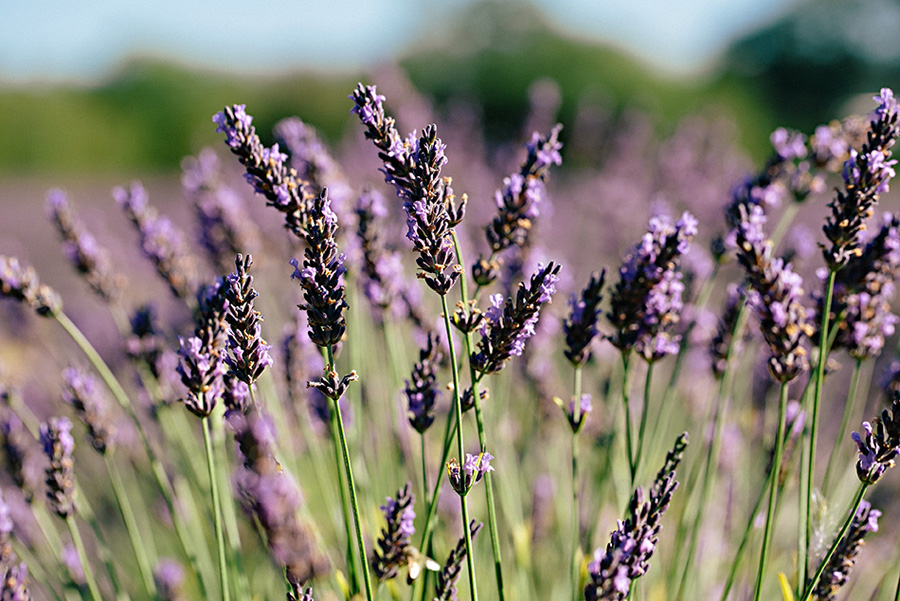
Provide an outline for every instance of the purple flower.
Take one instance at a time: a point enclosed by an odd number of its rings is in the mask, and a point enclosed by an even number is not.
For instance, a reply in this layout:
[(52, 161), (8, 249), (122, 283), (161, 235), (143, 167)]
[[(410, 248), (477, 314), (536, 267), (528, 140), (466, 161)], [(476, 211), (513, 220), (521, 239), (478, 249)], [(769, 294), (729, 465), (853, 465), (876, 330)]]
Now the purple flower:
[(93, 448), (101, 454), (105, 454), (108, 447), (112, 444), (115, 431), (107, 409), (107, 403), (102, 397), (95, 377), (77, 368), (69, 367), (63, 371), (63, 400), (74, 408), (78, 416), (87, 427), (89, 439)]
[(372, 566), (377, 578), (382, 581), (396, 577), (399, 567), (403, 565), (411, 551), (411, 538), (415, 531), (414, 525), (415, 513), (413, 509), (415, 496), (411, 491), (411, 485), (408, 481), (405, 486), (399, 490), (395, 500), (387, 496), (385, 504), (380, 507), (385, 517), (386, 523), (376, 544)]
[(440, 337), (432, 332), (428, 332), (425, 348), (421, 349), (419, 355), (419, 360), (414, 366), (409, 380), (406, 381), (405, 392), (408, 404), (408, 419), (413, 428), (422, 435), (434, 421), (434, 407), (440, 392), (436, 384), (438, 370), (443, 357), (440, 346)]
[(31, 596), (28, 589), (29, 581), (27, 566), (24, 562), (8, 567), (2, 579), (2, 588), (0, 588), (0, 601), (31, 601)]
[(885, 409), (872, 423), (866, 422), (862, 423), (863, 434), (853, 432), (851, 436), (858, 447), (859, 451), (856, 467), (860, 481), (869, 484), (873, 484), (879, 480), (887, 469), (894, 466), (895, 459), (900, 452), (900, 394), (895, 393), (891, 409)]
[(565, 355), (575, 367), (583, 366), (591, 357), (590, 344), (598, 336), (597, 320), (601, 310), (599, 306), (602, 299), (601, 293), (605, 280), (606, 271), (598, 273), (594, 272), (591, 276), (587, 286), (582, 292), (580, 297), (573, 295), (570, 300), (571, 311), (563, 326), (566, 343)]
[(48, 317), (62, 310), (62, 301), (57, 292), (48, 286), (40, 283), (37, 275), (32, 267), (22, 265), (17, 258), (0, 255), (0, 296), (5, 296), (24, 303), (36, 311), (39, 315)]
[(840, 589), (845, 585), (855, 564), (856, 559), (864, 544), (864, 539), (867, 534), (878, 530), (877, 519), (881, 516), (881, 512), (872, 508), (869, 502), (862, 500), (852, 521), (848, 532), (838, 545), (825, 568), (813, 591), (813, 598), (829, 601), (836, 599)]
[(225, 319), (228, 309), (228, 304), (225, 294), (225, 284), (220, 280), (206, 290), (200, 301), (200, 316), (193, 336), (186, 338), (179, 337), (180, 347), (179, 352), (180, 360), (177, 370), (188, 392), (183, 401), (190, 411), (201, 418), (208, 417), (224, 393), (224, 384), (222, 378), (228, 370), (225, 360), (226, 332)]
[(461, 467), (456, 459), (451, 459), (447, 465), (448, 473), (451, 485), (456, 492), (461, 496), (465, 496), (471, 488), (481, 480), (485, 474), (495, 470), (489, 463), (495, 458), (484, 450), (477, 455), (466, 454), (465, 461)]
[(45, 454), (49, 460), (49, 464), (46, 469), (47, 498), (50, 509), (60, 517), (64, 519), (75, 513), (74, 449), (74, 440), (71, 434), (72, 423), (65, 417), (60, 418), (52, 418), (47, 422), (41, 424), (40, 431), (40, 439)]
[(153, 576), (157, 589), (161, 601), (180, 601), (185, 599), (182, 590), (185, 576), (183, 567), (178, 561), (168, 558), (160, 558), (158, 563), (153, 572)]
[[(467, 549), (464, 535), (458, 541), (456, 546), (451, 550), (443, 567), (436, 577), (434, 601), (457, 601), (457, 590), (456, 586), (461, 573), (461, 567), (467, 556)], [(482, 523), (472, 520), (469, 525), (470, 539), (473, 542), (483, 527)]]
[(238, 253), (234, 263), (236, 271), (228, 275), (224, 289), (224, 296), (228, 303), (228, 310), (225, 319), (229, 326), (228, 332), (230, 352), (226, 361), (235, 377), (249, 385), (253, 384), (262, 374), (266, 367), (271, 366), (273, 361), (269, 353), (271, 348), (261, 336), (261, 316), (254, 306), (254, 301), (259, 295), (253, 287), (253, 277), (248, 274), (253, 260), (249, 254), (245, 257)]
[(802, 133), (782, 128), (778, 128), (770, 135), (770, 141), (775, 151), (781, 160), (786, 161), (805, 158), (807, 154), (806, 138)]

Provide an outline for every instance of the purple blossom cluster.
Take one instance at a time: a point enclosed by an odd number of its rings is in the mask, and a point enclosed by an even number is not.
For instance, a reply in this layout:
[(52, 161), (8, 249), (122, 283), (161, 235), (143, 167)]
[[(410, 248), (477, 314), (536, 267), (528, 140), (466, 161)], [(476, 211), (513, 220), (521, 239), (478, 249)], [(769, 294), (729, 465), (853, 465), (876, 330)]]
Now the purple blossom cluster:
[(295, 170), (289, 167), (287, 155), (280, 151), (278, 143), (269, 148), (263, 145), (252, 124), (253, 118), (246, 113), (246, 105), (240, 104), (225, 108), (213, 117), (213, 121), (217, 126), (217, 132), (225, 133), (226, 143), (246, 169), (245, 178), (257, 193), (265, 196), (267, 206), (273, 207), (284, 215), (286, 228), (302, 239), (306, 228), (311, 203), (315, 195), (306, 188), (306, 182), (299, 178)]
[(679, 320), (679, 314), (683, 306), (681, 298), (684, 290), (680, 273), (676, 270), (681, 256), (687, 252), (691, 240), (697, 231), (697, 221), (690, 213), (686, 212), (673, 224), (665, 214), (651, 218), (648, 230), (639, 243), (629, 251), (619, 272), (620, 278), (612, 292), (608, 317), (615, 330), (608, 339), (624, 353), (636, 349), (648, 362), (678, 351), (679, 337), (670, 331)]
[[(327, 188), (336, 207), (345, 207), (352, 194), (352, 189), (346, 180), (341, 168), (319, 136), (315, 128), (296, 117), (280, 120), (274, 127), (274, 134), (290, 156), (290, 164), (296, 171), (299, 178), (307, 182), (311, 193), (316, 194)], [(344, 213), (340, 213), (342, 220)]]
[(419, 360), (414, 366), (409, 379), (405, 385), (405, 394), (407, 398), (409, 423), (419, 434), (424, 434), (434, 421), (435, 404), (440, 394), (437, 384), (437, 375), (443, 356), (440, 345), (440, 336), (433, 332), (428, 332), (425, 347), (419, 351)]
[[(461, 537), (454, 548), (449, 553), (446, 561), (441, 570), (436, 576), (434, 601), (457, 601), (457, 583), (461, 574), (462, 563), (466, 560), (467, 552), (465, 541), (465, 537)], [(469, 525), (470, 536), (473, 542), (483, 527), (482, 523), (472, 520)]]
[(629, 505), (628, 516), (625, 520), (619, 520), (617, 529), (613, 531), (605, 550), (597, 549), (592, 562), (588, 563), (588, 580), (584, 591), (586, 601), (621, 601), (628, 596), (633, 581), (646, 573), (649, 568), (649, 561), (655, 550), (661, 525), (661, 517), (668, 507), (678, 483), (675, 479), (675, 473), (687, 445), (687, 434), (681, 434), (668, 454), (664, 465), (658, 473), (646, 501), (641, 486), (636, 489)]
[(848, 532), (838, 545), (834, 553), (828, 562), (822, 575), (813, 589), (812, 596), (816, 601), (834, 601), (839, 591), (848, 581), (858, 555), (865, 543), (865, 538), (868, 533), (878, 531), (878, 518), (882, 515), (881, 511), (872, 508), (868, 501), (863, 500), (856, 512)]
[(402, 262), (398, 254), (382, 244), (377, 227), (387, 214), (382, 195), (375, 190), (366, 189), (359, 195), (354, 211), (357, 217), (357, 238), (362, 256), (360, 278), (363, 291), (370, 303), (379, 310), (384, 311), (396, 303), (405, 294)]
[(380, 507), (384, 515), (386, 523), (376, 544), (372, 566), (376, 577), (381, 581), (392, 579), (397, 576), (398, 570), (406, 561), (411, 551), (411, 537), (415, 533), (414, 522), (416, 515), (414, 510), (415, 496), (411, 491), (411, 483), (407, 482), (403, 488), (399, 489), (395, 498), (387, 497), (385, 504)]
[(477, 455), (466, 453), (465, 461), (461, 466), (455, 458), (450, 460), (447, 465), (448, 474), (451, 486), (460, 496), (464, 496), (468, 494), (469, 490), (483, 478), (485, 474), (494, 470), (490, 463), (494, 458), (490, 453), (483, 451)]
[(45, 284), (41, 284), (35, 270), (30, 266), (22, 265), (17, 258), (0, 255), (0, 295), (11, 298), (24, 303), (36, 311), (38, 315), (48, 317), (62, 310), (62, 300), (56, 291)]
[(748, 304), (759, 319), (762, 332), (772, 354), (768, 363), (771, 374), (777, 380), (783, 382), (793, 379), (808, 368), (807, 353), (802, 343), (804, 339), (812, 334), (812, 327), (807, 321), (806, 310), (801, 301), (803, 293), (801, 276), (780, 258), (773, 258), (773, 244), (762, 230), (767, 217), (760, 206), (740, 207), (741, 219), (736, 228), (736, 239), (738, 246), (738, 260), (745, 271), (746, 281), (745, 292)]
[(2, 586), (0, 586), (0, 601), (31, 601), (32, 597), (29, 591), (29, 579), (27, 565), (23, 562), (8, 567), (2, 577)]
[(225, 294), (226, 285), (221, 279), (207, 289), (200, 297), (199, 320), (193, 336), (186, 338), (179, 337), (180, 344), (179, 355), (180, 360), (177, 370), (188, 393), (183, 399), (186, 407), (199, 418), (208, 417), (224, 394), (225, 388), (223, 377), (228, 371), (225, 357), (227, 338), (226, 316), (228, 311), (228, 304)]
[(828, 266), (833, 272), (841, 269), (855, 256), (859, 256), (862, 244), (861, 235), (865, 228), (866, 221), (871, 217), (879, 195), (888, 191), (890, 179), (895, 175), (894, 167), (897, 161), (892, 158), (892, 150), (898, 131), (898, 105), (891, 89), (883, 88), (880, 94), (874, 98), (878, 105), (873, 114), (866, 142), (859, 150), (851, 149), (843, 168), (844, 189), (840, 190), (829, 205), (831, 212), (823, 229), (832, 246), (823, 249), (823, 255)]
[(71, 434), (72, 424), (66, 417), (54, 418), (40, 425), (40, 442), (49, 461), (46, 471), (46, 480), (48, 505), (55, 514), (64, 519), (75, 513), (74, 439)]
[(514, 298), (503, 299), (502, 295), (497, 294), (490, 297), (491, 307), (485, 311), (480, 326), (481, 338), (478, 343), (478, 351), (473, 353), (471, 357), (472, 366), (484, 375), (499, 372), (512, 356), (521, 356), (524, 350), (525, 343), (535, 332), (535, 327), (539, 319), (541, 305), (549, 303), (554, 293), (560, 266), (551, 262), (545, 266), (539, 264), (538, 271), (531, 276), (529, 284), (520, 283)]
[(273, 362), (269, 352), (271, 348), (261, 336), (261, 316), (254, 306), (254, 300), (258, 297), (258, 293), (253, 287), (253, 277), (248, 273), (253, 262), (250, 255), (244, 256), (238, 253), (234, 263), (236, 270), (227, 276), (223, 292), (228, 308), (225, 319), (228, 325), (229, 353), (225, 360), (232, 374), (239, 380), (247, 385), (252, 385)]
[(590, 359), (591, 355), (590, 345), (598, 335), (597, 321), (601, 311), (600, 304), (602, 300), (601, 292), (605, 281), (606, 271), (591, 274), (588, 284), (579, 296), (572, 295), (569, 302), (571, 309), (569, 315), (563, 325), (566, 345), (564, 353), (567, 358), (574, 367), (581, 367)]
[(347, 271), (344, 265), (345, 255), (339, 253), (335, 238), (338, 227), (337, 216), (331, 209), (327, 195), (324, 190), (312, 203), (309, 213), (307, 227), (304, 233), (306, 245), (302, 267), (296, 259), (290, 259), (295, 269), (291, 277), (299, 281), (305, 302), (298, 307), (307, 313), (310, 339), (316, 344), (324, 347), (337, 344), (345, 333), (346, 323), (342, 312), (348, 306), (344, 296), (343, 274)]
[(88, 437), (92, 446), (97, 452), (104, 454), (114, 441), (115, 431), (108, 409), (107, 401), (101, 396), (95, 376), (74, 367), (68, 367), (63, 372), (63, 401), (73, 407), (77, 415), (88, 429)]
[(196, 261), (187, 251), (183, 232), (178, 231), (168, 218), (161, 216), (149, 205), (146, 191), (139, 182), (133, 182), (129, 188), (117, 187), (112, 190), (113, 196), (139, 233), (141, 249), (145, 255), (155, 266), (159, 274), (168, 284), (170, 289), (175, 296), (182, 299), (190, 298), (196, 289)]
[(32, 503), (36, 491), (40, 485), (41, 473), (36, 464), (36, 451), (33, 437), (27, 430), (19, 417), (9, 409), (3, 411), (0, 421), (0, 446), (6, 470), (11, 476), (14, 483), (22, 492), (27, 503)]
[(900, 452), (900, 394), (895, 393), (891, 408), (883, 410), (880, 416), (875, 418), (872, 423), (864, 421), (862, 425), (863, 434), (852, 432), (852, 439), (857, 445), (859, 452), (856, 467), (857, 475), (862, 483), (873, 484), (881, 478), (886, 470), (894, 466), (896, 457)]
[(414, 250), (419, 253), (416, 263), (420, 271), (419, 275), (431, 289), (443, 296), (447, 294), (459, 277), (460, 271), (452, 239), (452, 230), (464, 217), (466, 198), (464, 194), (458, 207), (448, 178), (441, 178), (441, 168), (446, 162), (444, 143), (437, 136), (436, 126), (428, 125), (418, 137), (414, 131), (405, 140), (401, 139), (393, 118), (385, 115), (383, 104), (385, 98), (376, 92), (376, 87), (359, 85), (350, 97), (354, 102), (352, 113), (357, 114), (367, 129), (365, 135), (378, 147), (386, 182), (393, 185), (399, 197), (404, 200), (408, 228), (407, 237), (413, 244)]
[(162, 601), (186, 601), (187, 597), (184, 594), (182, 590), (185, 578), (184, 569), (180, 563), (172, 559), (166, 558), (161, 558), (153, 572), (153, 577), (159, 597)]
[(109, 254), (84, 227), (72, 208), (65, 193), (57, 188), (47, 193), (47, 216), (53, 223), (62, 241), (64, 254), (69, 261), (84, 278), (91, 289), (101, 298), (106, 301), (114, 301), (120, 296), (122, 279), (113, 272)]

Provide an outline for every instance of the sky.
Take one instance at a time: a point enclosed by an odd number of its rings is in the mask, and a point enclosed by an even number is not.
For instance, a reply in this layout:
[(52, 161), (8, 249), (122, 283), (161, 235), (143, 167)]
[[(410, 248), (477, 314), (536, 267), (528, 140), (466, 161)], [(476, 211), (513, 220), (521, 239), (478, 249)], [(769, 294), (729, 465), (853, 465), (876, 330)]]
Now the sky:
[[(268, 0), (256, 2), (241, 0), (146, 0), (138, 3), (131, 0), (42, 0), (35, 2), (0, 1), (0, 79), (10, 82), (61, 81), (90, 82), (101, 78), (130, 56), (151, 55), (200, 66), (236, 71), (274, 73), (295, 68), (358, 68), (389, 59), (438, 29), (473, 0)], [(582, 37), (620, 46), (662, 68), (678, 71), (699, 70), (735, 36), (775, 18), (795, 0), (533, 0), (557, 26)], [(520, 0), (504, 0), (513, 11)]]

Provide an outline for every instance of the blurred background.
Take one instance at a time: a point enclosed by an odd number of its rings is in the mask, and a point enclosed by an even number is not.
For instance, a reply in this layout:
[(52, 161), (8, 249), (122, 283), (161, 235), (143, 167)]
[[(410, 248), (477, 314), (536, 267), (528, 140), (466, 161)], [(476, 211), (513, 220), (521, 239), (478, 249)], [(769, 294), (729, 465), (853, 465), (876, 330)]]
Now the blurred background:
[(373, 81), (378, 70), (396, 64), (413, 85), (440, 110), (461, 99), (480, 107), (488, 140), (506, 140), (518, 134), (529, 108), (529, 89), (535, 81), (549, 78), (559, 87), (559, 119), (571, 130), (579, 107), (588, 99), (600, 100), (612, 112), (637, 107), (652, 115), (653, 127), (664, 134), (683, 116), (715, 107), (735, 122), (738, 143), (757, 160), (768, 152), (768, 134), (779, 124), (810, 132), (814, 126), (853, 111), (853, 100), (897, 82), (900, 69), (900, 4), (894, 0), (697, 0), (687, 2), (610, 0), (444, 1), (276, 0), (250, 5), (232, 0), (211, 4), (198, 0), (123, 3), (101, 0), (73, 3), (50, 0), (37, 3), (5, 3), (0, 35), (0, 176), (59, 176), (174, 173), (183, 157), (208, 144), (219, 144), (209, 118), (226, 103), (245, 102), (263, 134), (281, 117), (295, 114), (319, 128), (328, 141), (340, 140), (349, 124), (349, 92), (358, 79)]

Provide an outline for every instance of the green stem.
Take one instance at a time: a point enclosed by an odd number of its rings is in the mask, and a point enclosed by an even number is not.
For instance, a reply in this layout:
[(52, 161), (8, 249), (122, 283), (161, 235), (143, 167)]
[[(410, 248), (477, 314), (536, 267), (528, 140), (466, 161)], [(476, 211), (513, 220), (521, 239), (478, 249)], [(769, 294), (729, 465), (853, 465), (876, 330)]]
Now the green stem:
[(427, 472), (426, 447), (424, 433), (420, 436), (420, 450), (422, 474), (422, 483), (423, 495), (422, 499), (428, 499), (428, 488), (429, 490)]
[[(465, 461), (462, 427), (462, 407), (461, 400), (459, 370), (453, 342), (449, 308), (447, 302), (446, 295), (441, 295), (442, 308), (448, 342), (453, 384), (454, 403), (457, 425), (456, 434), (457, 449), (460, 463)], [(467, 552), (466, 561), (472, 600), (477, 601), (477, 591), (474, 567), (474, 560), (467, 504), (465, 495), (460, 495), (460, 504), (465, 543)], [(490, 484), (489, 473), (485, 479), (487, 484)], [(473, 399), (478, 402), (473, 387)]]
[(834, 539), (828, 551), (822, 560), (814, 576), (809, 581), (800, 600), (801, 601), (809, 601), (816, 584), (823, 573), (837, 548), (849, 529), (855, 517), (869, 484), (862, 481), (858, 488), (849, 512), (840, 530)]
[(834, 444), (830, 453), (826, 469), (822, 490), (826, 495), (829, 491), (829, 486), (835, 458), (843, 440), (849, 424), (850, 417), (854, 412), (858, 396), (862, 360), (857, 357), (854, 367), (841, 421)]
[(625, 413), (625, 425), (627, 456), (630, 474), (630, 488), (633, 489), (636, 478), (636, 466), (633, 451), (631, 424), (631, 414), (629, 398), (630, 355), (630, 351), (622, 351), (623, 373), (623, 381), (622, 396)]
[[(634, 468), (635, 476), (639, 468), (644, 446), (645, 433), (649, 411), (649, 404), (650, 400), (652, 376), (654, 363), (648, 361), (644, 391), (644, 395), (638, 437), (636, 454), (634, 460)], [(633, 476), (632, 487), (634, 484), (634, 478)]]
[[(362, 577), (364, 581), (366, 597), (367, 601), (373, 601), (374, 597), (371, 582), (366, 551), (362, 531), (355, 484), (348, 446), (346, 440), (341, 411), (338, 399), (332, 399), (332, 404), (336, 417), (337, 425), (351, 505), (356, 532), (357, 543), (362, 569)], [(326, 347), (327, 355), (328, 371), (334, 371), (334, 361), (332, 347)]]
[(128, 499), (125, 487), (117, 465), (112, 455), (112, 451), (108, 450), (103, 456), (115, 498), (124, 522), (126, 529), (145, 589), (150, 597), (154, 597), (157, 593), (150, 563), (145, 549), (142, 543), (142, 538), (138, 528), (134, 513)]
[(205, 416), (201, 420), (210, 484), (210, 491), (212, 499), (215, 535), (216, 538), (222, 601), (230, 601), (229, 583), (222, 518), (221, 502), (210, 430), (209, 416)]
[(809, 570), (808, 565), (808, 558), (811, 538), (810, 517), (815, 475), (814, 471), (817, 441), (819, 408), (829, 347), (828, 342), (828, 331), (836, 272), (833, 268), (829, 273), (825, 299), (823, 306), (818, 358), (809, 434), (809, 450), (807, 458), (806, 473), (806, 535), (802, 542), (802, 547), (799, 551), (799, 568), (800, 572), (798, 582), (805, 582)]
[(774, 520), (778, 485), (778, 477), (781, 467), (783, 453), (788, 386), (788, 382), (782, 382), (779, 398), (779, 409), (775, 451), (772, 461), (768, 508), (762, 547), (755, 588), (754, 601), (760, 601), (762, 593), (764, 575), (768, 557), (772, 531), (774, 524)]
[[(576, 426), (572, 433), (572, 517), (571, 521), (572, 535), (572, 559), (571, 564), (573, 572), (573, 600), (577, 601), (581, 595), (580, 580), (580, 558), (581, 554), (580, 535), (580, 513), (578, 467), (578, 432), (580, 428)], [(582, 417), (581, 414), (580, 401), (582, 393), (582, 366), (575, 366), (573, 377), (573, 422), (578, 425)]]
[(66, 524), (68, 528), (78, 555), (90, 594), (93, 601), (102, 601), (98, 586), (94, 577), (92, 569), (89, 563), (82, 539), (73, 515), (69, 514), (65, 519)]

